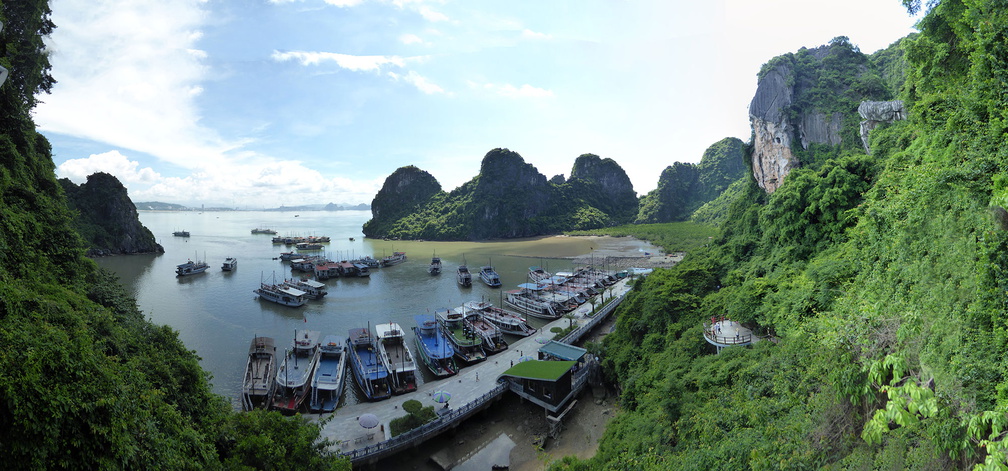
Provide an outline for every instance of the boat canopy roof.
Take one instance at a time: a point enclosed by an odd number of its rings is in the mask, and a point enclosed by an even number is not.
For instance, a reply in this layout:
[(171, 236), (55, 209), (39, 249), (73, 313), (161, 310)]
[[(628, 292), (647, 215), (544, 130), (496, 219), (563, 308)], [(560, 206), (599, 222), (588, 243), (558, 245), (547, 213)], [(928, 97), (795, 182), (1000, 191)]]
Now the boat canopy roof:
[(414, 318), (418, 326), (422, 328), (425, 327), (430, 328), (436, 325), (436, 321), (432, 315), (424, 314), (416, 315), (415, 314)]
[(399, 324), (395, 323), (388, 323), (386, 324), (378, 324), (374, 326), (376, 331), (378, 339), (386, 338), (401, 337), (403, 336), (403, 332)]
[(523, 283), (518, 285), (520, 287), (519, 288), (531, 290), (535, 290), (537, 291), (543, 289), (539, 284), (533, 283)]
[(295, 297), (304, 296), (307, 292), (291, 287), (281, 286), (276, 289), (281, 292)]
[(553, 340), (550, 340), (538, 350), (541, 352), (563, 360), (574, 361), (578, 361), (587, 353), (586, 349), (567, 344)]

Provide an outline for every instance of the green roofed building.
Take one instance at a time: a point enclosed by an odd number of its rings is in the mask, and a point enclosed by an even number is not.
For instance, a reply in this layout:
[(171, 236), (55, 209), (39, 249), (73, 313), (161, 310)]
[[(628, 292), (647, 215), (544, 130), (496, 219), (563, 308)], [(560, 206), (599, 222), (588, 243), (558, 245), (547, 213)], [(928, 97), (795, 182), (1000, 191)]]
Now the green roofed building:
[(516, 364), (504, 372), (499, 380), (509, 382), (511, 390), (520, 396), (542, 406), (554, 414), (564, 406), (576, 391), (574, 387), (575, 380), (574, 372), (577, 361), (549, 361), (531, 360)]

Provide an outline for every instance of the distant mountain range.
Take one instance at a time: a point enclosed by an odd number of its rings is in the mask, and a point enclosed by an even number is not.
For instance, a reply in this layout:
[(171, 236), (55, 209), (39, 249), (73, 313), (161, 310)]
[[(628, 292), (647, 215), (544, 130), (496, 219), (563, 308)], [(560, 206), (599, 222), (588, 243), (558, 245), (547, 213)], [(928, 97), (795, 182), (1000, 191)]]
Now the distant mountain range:
[(354, 210), (370, 210), (370, 205), (364, 203), (355, 205), (330, 203), (326, 204), (318, 204), (291, 206), (282, 206), (275, 208), (249, 209), (218, 207), (192, 207), (176, 204), (160, 202), (138, 202), (134, 204), (138, 210), (165, 211), (231, 211), (254, 210), (277, 211), (331, 211)]

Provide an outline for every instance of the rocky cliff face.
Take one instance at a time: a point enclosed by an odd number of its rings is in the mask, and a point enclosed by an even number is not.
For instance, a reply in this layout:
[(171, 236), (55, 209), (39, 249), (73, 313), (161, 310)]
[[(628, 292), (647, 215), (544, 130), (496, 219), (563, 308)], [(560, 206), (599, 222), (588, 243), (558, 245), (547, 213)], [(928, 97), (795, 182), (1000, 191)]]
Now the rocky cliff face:
[(610, 215), (617, 223), (628, 222), (635, 216), (638, 210), (638, 198), (631, 181), (622, 168), (615, 160), (609, 158), (603, 159), (593, 154), (582, 154), (575, 161), (571, 174), (571, 182), (579, 181), (588, 183), (594, 187), (584, 192), (590, 205)]
[(860, 136), (866, 153), (871, 154), (869, 139), (869, 135), (871, 131), (880, 124), (885, 123), (890, 123), (897, 120), (903, 120), (907, 117), (903, 102), (899, 100), (892, 101), (865, 101), (860, 104), (857, 111), (862, 119), (860, 123)]
[(790, 66), (782, 64), (768, 72), (758, 83), (757, 91), (749, 107), (750, 122), (754, 133), (753, 139), (752, 166), (754, 177), (758, 185), (770, 194), (777, 189), (791, 169), (800, 164), (791, 149), (793, 130), (785, 111), (791, 106), (793, 97), (792, 70)]
[(67, 197), (67, 203), (70, 209), (76, 211), (75, 224), (79, 232), (89, 244), (88, 256), (96, 256), (119, 254), (163, 253), (164, 249), (159, 245), (151, 232), (140, 223), (136, 207), (129, 198), (126, 189), (116, 177), (106, 173), (99, 172), (88, 176), (86, 183), (78, 186), (66, 179), (59, 180)]
[(526, 163), (518, 153), (506, 149), (496, 148), (485, 154), (473, 193), (473, 203), (477, 210), (468, 237), (473, 240), (524, 237), (542, 234), (536, 223), (536, 219), (552, 207), (553, 199), (551, 187), (546, 178), (533, 165)]
[(393, 232), (394, 225), (401, 219), (427, 204), (431, 198), (442, 193), (441, 185), (431, 174), (414, 166), (406, 166), (395, 170), (385, 181), (382, 188), (376, 195), (371, 204), (372, 219), (363, 225), (363, 233), (369, 237), (386, 237)]

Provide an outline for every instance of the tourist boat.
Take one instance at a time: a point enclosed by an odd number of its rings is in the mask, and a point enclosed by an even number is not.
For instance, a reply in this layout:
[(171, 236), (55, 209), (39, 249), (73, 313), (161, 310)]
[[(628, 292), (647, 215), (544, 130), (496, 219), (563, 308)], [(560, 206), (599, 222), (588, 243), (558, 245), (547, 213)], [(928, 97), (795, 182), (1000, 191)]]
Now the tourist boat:
[(482, 337), (465, 325), (463, 315), (447, 309), (438, 309), (434, 314), (442, 329), (455, 351), (455, 357), (465, 364), (470, 364), (486, 360), (486, 355), (482, 348)]
[(379, 353), (391, 373), (392, 382), (391, 386), (393, 394), (402, 394), (417, 390), (416, 372), (417, 366), (414, 358), (406, 343), (403, 332), (399, 324), (395, 323), (377, 324), (375, 328), (377, 336)]
[(178, 276), (184, 276), (202, 273), (208, 269), (209, 265), (204, 261), (200, 261), (198, 260), (195, 262), (190, 259), (185, 263), (177, 265), (176, 272)]
[(296, 413), (310, 392), (310, 381), (319, 361), (320, 351), (318, 347), (320, 331), (303, 330), (295, 332), (295, 336), (291, 349), (286, 351), (283, 359), (276, 373), (276, 380), (277, 388), (272, 401), (273, 409), (279, 410), (284, 413)]
[(313, 269), (316, 280), (325, 280), (338, 277), (341, 273), (341, 267), (339, 263), (326, 260), (324, 263), (315, 263)]
[(276, 235), (277, 231), (271, 229), (265, 228), (255, 228), (251, 230), (251, 234), (261, 234)]
[(307, 272), (314, 272), (315, 260), (308, 258), (298, 258), (296, 259), (292, 259), (290, 265), (292, 270), (297, 270)]
[(413, 329), (415, 336), (415, 342), (421, 359), (427, 367), (435, 376), (444, 377), (453, 375), (458, 371), (454, 359), (454, 348), (442, 332), (440, 326), (432, 316), (428, 315), (414, 315), (417, 325)]
[(479, 335), (482, 339), (482, 349), (488, 355), (496, 354), (507, 349), (508, 345), (504, 338), (502, 330), (494, 324), (490, 322), (482, 316), (480, 310), (475, 310), (469, 309), (468, 303), (454, 309), (454, 312), (462, 315), (465, 327)]
[(339, 403), (344, 387), (345, 375), (348, 355), (345, 346), (336, 335), (326, 335), (319, 346), (319, 360), (313, 376), (311, 385), (312, 389), (311, 398), (309, 402), (309, 410), (313, 412), (333, 412)]
[(352, 263), (354, 270), (353, 275), (357, 277), (370, 277), (369, 265), (362, 263), (356, 262)]
[(560, 317), (558, 310), (559, 306), (554, 302), (540, 299), (534, 292), (541, 289), (538, 285), (527, 283), (518, 286), (522, 289), (506, 291), (504, 300), (507, 306), (514, 308), (518, 313), (543, 319), (553, 320)]
[(296, 259), (303, 258), (305, 254), (300, 254), (296, 252), (292, 251), (290, 252), (283, 252), (279, 254), (279, 259), (286, 261), (290, 261)]
[(261, 282), (261, 287), (253, 291), (262, 299), (286, 306), (295, 307), (303, 306), (306, 302), (305, 292), (295, 288), (292, 288), (283, 284), (269, 284)]
[(529, 269), (529, 278), (532, 282), (537, 283), (550, 279), (552, 275), (541, 267), (539, 266), (531, 266)]
[(383, 267), (386, 267), (394, 265), (399, 264), (406, 261), (408, 256), (403, 252), (394, 252), (393, 255), (387, 256), (383, 258), (381, 263)]
[(382, 267), (381, 261), (378, 260), (369, 256), (365, 256), (358, 259), (352, 261), (353, 263), (366, 265), (369, 269), (378, 268)]
[(434, 256), (431, 260), (430, 267), (429, 265), (428, 272), (432, 275), (436, 275), (440, 274), (442, 267), (442, 263), (439, 257)]
[(320, 243), (310, 242), (301, 242), (296, 244), (296, 248), (299, 250), (321, 250), (324, 246)]
[(488, 286), (493, 288), (501, 286), (501, 282), (499, 276), (492, 266), (484, 266), (480, 268), (479, 276), (481, 280)]
[(493, 305), (491, 303), (478, 301), (471, 301), (464, 304), (465, 309), (470, 312), (477, 312), (485, 319), (499, 328), (505, 333), (526, 337), (534, 334), (538, 331), (529, 325), (526, 319), (520, 315)]
[(465, 264), (458, 266), (457, 273), (457, 280), (458, 284), (464, 287), (471, 287), (472, 283), (472, 276)]
[(233, 257), (228, 257), (223, 263), (221, 267), (223, 271), (231, 271), (237, 268), (237, 259)]
[(290, 288), (294, 288), (303, 292), (306, 298), (317, 300), (328, 294), (326, 289), (327, 285), (318, 281), (307, 279), (295, 279), (293, 280), (285, 280), (284, 285)]
[(347, 342), (350, 366), (357, 383), (364, 394), (365, 400), (376, 401), (386, 399), (391, 396), (390, 380), (388, 370), (382, 359), (378, 354), (375, 340), (367, 328), (354, 328), (349, 330), (349, 335)]
[(189, 231), (181, 230), (179, 231), (175, 231), (173, 232), (173, 236), (180, 237), (190, 237), (190, 235)]
[(243, 410), (251, 410), (258, 407), (265, 407), (269, 404), (276, 387), (275, 377), (276, 369), (276, 350), (274, 338), (255, 336), (252, 340), (249, 348), (247, 364), (243, 383), (242, 396), (242, 402)]

